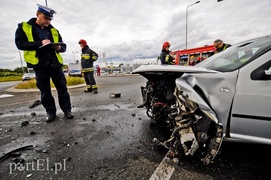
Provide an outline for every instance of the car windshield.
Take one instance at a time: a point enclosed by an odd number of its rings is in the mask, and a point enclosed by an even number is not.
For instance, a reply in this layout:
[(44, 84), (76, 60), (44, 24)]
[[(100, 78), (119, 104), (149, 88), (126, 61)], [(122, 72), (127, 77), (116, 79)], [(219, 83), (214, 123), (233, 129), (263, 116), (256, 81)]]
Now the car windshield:
[(239, 69), (263, 54), (271, 49), (271, 36), (267, 36), (269, 37), (264, 37), (251, 40), (236, 44), (219, 53), (212, 56), (206, 60), (196, 65), (197, 67), (201, 67), (222, 72), (228, 72), (233, 71), (237, 69)]

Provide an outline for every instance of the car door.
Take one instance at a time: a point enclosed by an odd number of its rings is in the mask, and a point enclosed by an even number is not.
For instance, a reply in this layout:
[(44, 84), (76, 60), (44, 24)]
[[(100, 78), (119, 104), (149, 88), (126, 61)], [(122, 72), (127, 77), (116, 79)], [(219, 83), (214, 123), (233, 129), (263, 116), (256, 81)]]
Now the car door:
[(264, 143), (271, 144), (271, 79), (269, 74), (269, 76), (264, 73), (271, 67), (271, 52), (268, 52), (248, 64), (239, 70), (239, 75), (236, 86), (236, 90), (233, 102), (232, 109), (230, 117), (230, 134), (231, 138), (236, 138), (251, 141)]

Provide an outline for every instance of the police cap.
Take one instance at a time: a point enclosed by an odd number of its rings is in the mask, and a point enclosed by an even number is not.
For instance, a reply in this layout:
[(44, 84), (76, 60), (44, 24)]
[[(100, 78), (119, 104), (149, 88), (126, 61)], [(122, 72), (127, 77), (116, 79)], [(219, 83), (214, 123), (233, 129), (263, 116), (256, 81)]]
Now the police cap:
[(38, 4), (37, 3), (38, 9), (38, 11), (42, 12), (48, 19), (53, 19), (53, 14), (57, 14), (55, 13), (57, 12), (52, 9), (48, 7)]

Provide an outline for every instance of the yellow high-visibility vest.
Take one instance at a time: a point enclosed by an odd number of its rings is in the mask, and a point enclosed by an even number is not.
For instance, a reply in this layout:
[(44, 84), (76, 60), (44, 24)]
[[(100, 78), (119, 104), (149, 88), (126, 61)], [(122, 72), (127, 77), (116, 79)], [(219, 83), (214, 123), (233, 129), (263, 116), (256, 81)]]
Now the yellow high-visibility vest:
[[(37, 56), (36, 55), (36, 50), (24, 50), (24, 58), (26, 62), (31, 64), (34, 65), (38, 64), (39, 62), (39, 60)], [(28, 40), (28, 42), (34, 42), (32, 31), (32, 26), (26, 22), (23, 22), (22, 24), (22, 28), (26, 35)], [(53, 36), (53, 42), (59, 42), (59, 35), (56, 29), (55, 28), (51, 28), (52, 38)], [(59, 54), (61, 53), (56, 52), (57, 60), (58, 58), (59, 63), (63, 64), (63, 60), (61, 55)]]

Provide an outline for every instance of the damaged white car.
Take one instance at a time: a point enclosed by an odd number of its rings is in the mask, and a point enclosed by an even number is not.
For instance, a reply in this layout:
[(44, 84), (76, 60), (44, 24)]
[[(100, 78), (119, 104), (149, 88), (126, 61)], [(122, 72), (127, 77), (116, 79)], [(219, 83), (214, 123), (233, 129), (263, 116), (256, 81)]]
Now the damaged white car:
[(209, 164), (215, 157), (218, 152), (223, 140), (238, 140), (244, 142), (249, 142), (271, 144), (271, 46), (271, 36), (265, 36), (236, 44), (222, 52), (214, 55), (206, 60), (194, 66), (158, 65), (143, 65), (133, 71), (133, 73), (142, 75), (148, 80), (145, 87), (141, 87), (143, 99), (143, 104), (139, 106), (147, 109), (146, 113), (151, 119), (153, 124), (162, 128), (168, 128), (171, 133), (167, 140), (162, 140), (157, 142), (170, 150), (170, 154), (172, 158), (178, 158), (184, 155), (189, 155), (199, 157), (204, 164)]

